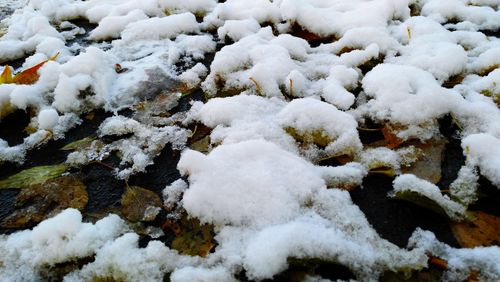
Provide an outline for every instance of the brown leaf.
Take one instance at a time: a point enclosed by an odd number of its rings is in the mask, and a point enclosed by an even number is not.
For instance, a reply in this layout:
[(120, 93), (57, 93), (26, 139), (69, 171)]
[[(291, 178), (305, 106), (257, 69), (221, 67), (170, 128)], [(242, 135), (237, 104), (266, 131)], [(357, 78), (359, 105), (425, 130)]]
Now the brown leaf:
[(201, 224), (199, 220), (195, 218), (188, 218), (187, 214), (183, 214), (180, 220), (176, 222), (170, 221), (166, 222), (163, 227), (166, 231), (170, 230), (174, 234), (175, 238), (172, 243), (172, 248), (185, 255), (198, 256), (204, 257), (208, 255), (211, 249), (215, 246), (213, 242), (213, 226), (208, 224)]
[(438, 183), (441, 179), (441, 165), (443, 154), (445, 149), (446, 141), (442, 139), (436, 139), (428, 141), (426, 144), (422, 144), (419, 142), (411, 142), (411, 144), (422, 151), (423, 153), (419, 155), (417, 161), (408, 167), (402, 167), (402, 173), (410, 173), (415, 175), (420, 178), (424, 179), (434, 184)]
[(22, 190), (16, 198), (16, 211), (5, 219), (1, 225), (5, 228), (23, 228), (30, 227), (40, 222), (45, 219), (54, 215), (67, 208), (75, 208), (81, 210), (85, 207), (88, 201), (88, 196), (85, 185), (81, 181), (74, 177), (70, 176), (63, 176), (49, 180), (44, 183), (30, 186)]
[(397, 137), (396, 132), (392, 127), (386, 124), (382, 127), (381, 131), (384, 137), (387, 142), (387, 147), (393, 149), (399, 147), (404, 141), (401, 139)]
[(159, 210), (162, 206), (162, 201), (159, 196), (155, 193), (147, 189), (136, 186), (131, 186), (126, 188), (126, 190), (122, 197), (121, 201), (122, 209), (121, 207), (122, 214), (125, 218), (132, 222), (143, 221), (150, 221), (154, 220)]
[(452, 223), (451, 226), (453, 233), (458, 242), (462, 247), (469, 248), (480, 246), (485, 246), (500, 245), (500, 218), (480, 211), (470, 212), (474, 220), (470, 221), (466, 221), (459, 223)]
[(448, 265), (447, 261), (444, 260), (438, 257), (430, 256), (428, 261), (430, 265), (432, 265), (437, 267), (440, 269), (444, 270), (448, 270)]

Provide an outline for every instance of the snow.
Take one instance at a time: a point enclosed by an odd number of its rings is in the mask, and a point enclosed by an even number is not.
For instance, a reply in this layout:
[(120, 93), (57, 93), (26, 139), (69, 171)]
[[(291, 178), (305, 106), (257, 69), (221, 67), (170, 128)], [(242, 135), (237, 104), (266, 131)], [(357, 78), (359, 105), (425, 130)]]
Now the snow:
[(128, 43), (139, 40), (156, 40), (166, 38), (171, 38), (184, 33), (196, 33), (199, 29), (198, 24), (194, 15), (190, 13), (183, 13), (181, 14), (177, 14), (167, 17), (155, 17), (137, 21), (129, 24), (125, 28), (121, 33), (121, 37), (124, 42)]
[(394, 180), (393, 184), (394, 188), (391, 196), (397, 195), (397, 193), (412, 192), (416, 193), (427, 198), (431, 200), (440, 206), (445, 212), (449, 217), (455, 220), (461, 220), (465, 215), (465, 207), (462, 205), (452, 200), (446, 195), (442, 195), (439, 188), (433, 184), (425, 180), (419, 178), (412, 174), (404, 174), (399, 176)]
[(312, 98), (306, 98), (302, 99), (296, 99), (291, 102), (279, 113), (278, 117), (281, 125), (285, 128), (290, 128), (294, 130), (306, 140), (308, 135), (318, 134), (322, 137), (328, 140), (325, 150), (332, 156), (345, 154), (349, 155), (355, 153), (361, 149), (362, 145), (356, 130), (357, 126), (356, 120), (351, 116), (339, 110), (331, 105)]
[(38, 117), (38, 124), (40, 129), (50, 130), (54, 128), (58, 122), (59, 116), (56, 110), (52, 109), (44, 109), (39, 112)]
[(164, 202), (164, 206), (169, 209), (172, 209), (181, 199), (183, 194), (188, 188), (188, 183), (181, 179), (178, 179), (163, 189), (162, 194)]
[(103, 40), (109, 38), (115, 38), (119, 37), (121, 33), (125, 28), (128, 24), (142, 20), (147, 18), (146, 14), (140, 9), (130, 11), (128, 14), (121, 16), (109, 16), (100, 21), (98, 26), (90, 34), (89, 38), (95, 40)]
[[(0, 121), (17, 109), (28, 113), (33, 132), (15, 146), (0, 138), (0, 162), (22, 164), (30, 151), (52, 140), (63, 139), (68, 131), (82, 122), (82, 115), (101, 109), (110, 114), (98, 127), (97, 138), (89, 146), (70, 153), (65, 161), (75, 169), (113, 154), (121, 156), (114, 177), (126, 180), (148, 168), (167, 145), (180, 152), (179, 170), (184, 176), (163, 189), (164, 207), (214, 225), (216, 248), (206, 258), (183, 256), (159, 241), (150, 241), (146, 247), (139, 247), (140, 238), (117, 215), (110, 215), (94, 223), (86, 223), (79, 211), (69, 209), (33, 228), (0, 237), (0, 280), (37, 280), (53, 265), (90, 257), (95, 259), (66, 275), (65, 281), (86, 281), (98, 278), (132, 281), (161, 281), (167, 273), (173, 281), (233, 281), (244, 271), (249, 279), (261, 280), (274, 277), (288, 268), (288, 258), (329, 260), (348, 267), (359, 280), (377, 280), (383, 271), (407, 271), (426, 267), (428, 252), (447, 260), (449, 267), (443, 278), (454, 281), (467, 279), (469, 269), (477, 269), (482, 280), (499, 281), (499, 247), (454, 249), (438, 241), (432, 233), (417, 229), (406, 248), (399, 248), (380, 237), (344, 189), (361, 186), (370, 169), (390, 168), (396, 175), (393, 192), (415, 192), (437, 203), (454, 220), (463, 219), (467, 206), (476, 202), (480, 175), (500, 188), (500, 111), (498, 107), (500, 91), (500, 40), (494, 35), (500, 26), (498, 0), (351, 0), (229, 0), (225, 1), (205, 0), (53, 0), (7, 1), (0, 4), (17, 10), (0, 24), (0, 63), (15, 65), (14, 74), (59, 54), (55, 61), (50, 61), (38, 70), (39, 80), (32, 85), (0, 84)], [(439, 119), (449, 116), (458, 127), (453, 136), (460, 139), (466, 160), (449, 189), (450, 196), (443, 194), (438, 186), (401, 171), (421, 154), (418, 147), (405, 144), (395, 149), (361, 143), (360, 131), (367, 121), (391, 130), (400, 140), (423, 143), (441, 136)], [(191, 130), (202, 124), (210, 128), (208, 154), (186, 149)], [(200, 87), (205, 101), (191, 102), (188, 112), (169, 112)], [(347, 158), (340, 166), (323, 166), (321, 161), (335, 157)], [(319, 46), (305, 40), (304, 30), (319, 37)], [(96, 24), (80, 29), (77, 19)], [(417, 6), (417, 15), (411, 15), (409, 5)], [(123, 109), (133, 109), (130, 115), (121, 113)], [(459, 82), (450, 86), (451, 78)]]
[(467, 166), (463, 166), (460, 170), (457, 177), (450, 185), (450, 193), (452, 198), (456, 199), (466, 206), (475, 203), (477, 200), (477, 194), (478, 183), (479, 177), (476, 170)]
[(466, 162), (471, 165), (479, 167), (481, 174), (488, 178), (492, 183), (500, 188), (500, 139), (488, 134), (481, 133), (467, 136), (462, 141), (462, 147), (467, 158)]
[[(213, 223), (219, 225), (229, 224), (239, 226), (261, 226), (266, 224), (286, 221), (295, 216), (300, 209), (312, 195), (315, 191), (325, 185), (323, 180), (311, 164), (269, 142), (254, 140), (215, 148), (208, 156), (189, 150), (183, 153), (178, 165), (181, 173), (190, 175), (190, 187), (185, 193), (182, 200), (183, 206), (190, 214), (199, 218), (204, 222)], [(272, 175), (287, 175), (278, 179)], [(216, 178), (212, 177), (213, 173), (220, 176)], [(242, 209), (241, 202), (247, 203)], [(243, 164), (239, 160), (246, 160)], [(233, 201), (238, 197), (240, 201)]]
[(432, 254), (446, 260), (448, 265), (448, 270), (444, 273), (443, 278), (446, 281), (455, 281), (467, 279), (469, 275), (468, 269), (487, 269), (487, 271), (481, 272), (478, 278), (482, 281), (495, 281), (500, 279), (500, 265), (497, 263), (500, 258), (500, 248), (497, 246), (456, 249), (438, 241), (433, 233), (417, 228), (409, 239), (409, 247), (421, 248), (426, 250)]
[(259, 24), (253, 17), (248, 19), (238, 20), (229, 20), (225, 21), (224, 25), (218, 28), (217, 32), (219, 38), (224, 39), (226, 36), (235, 42), (248, 35), (253, 34), (261, 28)]
[(13, 234), (7, 238), (0, 239), (0, 248), (4, 255), (2, 259), (2, 268), (0, 268), (0, 277), (4, 280), (9, 280), (15, 276), (22, 280), (38, 280), (39, 271), (46, 267), (70, 260), (88, 257), (92, 255), (109, 241), (116, 238), (128, 230), (125, 222), (116, 215), (110, 215), (94, 224), (82, 222), (82, 216), (78, 210), (72, 209), (67, 209), (56, 216), (41, 223), (32, 230), (28, 230)]
[(449, 113), (454, 111), (463, 104), (462, 98), (458, 93), (441, 87), (435, 79), (430, 73), (416, 67), (405, 65), (383, 64), (379, 64), (363, 78), (362, 83), (363, 87), (368, 97), (374, 97), (357, 110), (365, 112), (371, 119), (383, 122), (387, 122), (408, 128), (397, 133), (398, 137), (404, 140), (415, 138), (422, 140), (430, 139), (438, 134), (437, 125), (432, 123), (437, 119)]

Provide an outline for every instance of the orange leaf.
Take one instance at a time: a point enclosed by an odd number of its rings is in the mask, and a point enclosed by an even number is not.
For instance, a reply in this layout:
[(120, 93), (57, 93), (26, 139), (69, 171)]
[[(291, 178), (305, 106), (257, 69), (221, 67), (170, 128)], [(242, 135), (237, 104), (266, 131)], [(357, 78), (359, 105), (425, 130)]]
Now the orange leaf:
[(7, 83), (12, 83), (13, 81), (12, 72), (11, 68), (7, 65), (6, 65), (3, 71), (0, 75), (0, 84)]
[(428, 261), (429, 263), (430, 264), (435, 266), (443, 270), (447, 270), (448, 269), (448, 265), (447, 261), (444, 260), (438, 257), (430, 256)]
[(36, 65), (22, 71), (14, 76), (13, 81), (14, 83), (19, 84), (32, 84), (36, 82), (39, 78), (38, 70), (46, 63), (49, 61), (52, 61), (56, 59), (59, 54), (59, 51), (57, 54), (47, 60), (44, 61)]
[(500, 244), (500, 218), (480, 211), (475, 212), (471, 212), (471, 214), (475, 219), (471, 222), (466, 221), (458, 223), (452, 223), (451, 228), (454, 235), (458, 242), (462, 247), (471, 248), (479, 246), (488, 246)]
[(392, 127), (387, 125), (384, 125), (381, 130), (382, 134), (383, 134), (384, 138), (387, 142), (387, 147), (391, 149), (397, 148), (398, 147), (404, 142), (402, 139), (398, 138), (394, 131)]

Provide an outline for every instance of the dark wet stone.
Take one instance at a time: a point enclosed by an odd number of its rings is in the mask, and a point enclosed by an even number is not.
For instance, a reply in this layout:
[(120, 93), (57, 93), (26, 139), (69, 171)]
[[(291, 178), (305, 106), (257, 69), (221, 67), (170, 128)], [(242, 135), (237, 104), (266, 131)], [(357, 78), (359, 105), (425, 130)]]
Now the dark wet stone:
[(3, 164), (0, 164), (0, 180), (19, 172), (25, 169), (37, 166), (59, 164), (65, 162), (68, 152), (59, 149), (68, 144), (81, 139), (85, 137), (94, 135), (102, 121), (111, 115), (111, 114), (101, 110), (94, 112), (92, 119), (83, 118), (83, 123), (70, 130), (65, 134), (66, 138), (59, 140), (51, 140), (46, 144), (28, 152), (25, 162), (21, 166), (7, 162)]
[[(17, 196), (20, 192), (20, 189), (3, 189), (5, 190), (0, 190), (0, 222), (1, 222), (15, 211), (15, 200)], [(0, 227), (0, 234), (9, 233), (13, 231), (8, 229)]]
[(450, 229), (447, 218), (420, 207), (404, 201), (396, 200), (392, 199), (387, 196), (388, 192), (392, 190), (392, 184), (393, 178), (377, 175), (365, 177), (363, 184), (363, 188), (354, 190), (350, 192), (353, 201), (365, 214), (368, 220), (381, 237), (401, 247), (406, 247), (409, 238), (413, 232), (417, 227), (434, 232), (434, 233), (439, 240), (455, 247), (459, 247)]
[(450, 116), (448, 115), (439, 121), (440, 129), (441, 134), (447, 139), (447, 144), (445, 145), (445, 149), (441, 166), (441, 179), (438, 185), (441, 189), (448, 189), (450, 184), (457, 178), (459, 170), (465, 162), (465, 158), (461, 146), (461, 142), (457, 133), (459, 129)]
[(162, 151), (159, 156), (155, 157), (154, 164), (148, 166), (145, 173), (140, 173), (131, 177), (128, 182), (131, 185), (146, 187), (160, 195), (162, 191), (167, 185), (180, 178), (180, 174), (177, 169), (177, 164), (181, 154), (177, 151), (174, 151), (168, 144)]
[(29, 124), (30, 120), (29, 111), (21, 110), (16, 110), (0, 120), (0, 138), (6, 141), (10, 146), (14, 146), (23, 143), (23, 139), (29, 135), (24, 131), (25, 127)]
[[(113, 170), (105, 166), (98, 163), (93, 163), (81, 169), (81, 178), (83, 182), (87, 187), (87, 192), (89, 197), (89, 201), (84, 212), (87, 213), (98, 213), (102, 211), (117, 208), (120, 206), (121, 197), (124, 191), (125, 181), (116, 179)], [(112, 166), (116, 165), (118, 162), (110, 158), (106, 160), (106, 164)]]

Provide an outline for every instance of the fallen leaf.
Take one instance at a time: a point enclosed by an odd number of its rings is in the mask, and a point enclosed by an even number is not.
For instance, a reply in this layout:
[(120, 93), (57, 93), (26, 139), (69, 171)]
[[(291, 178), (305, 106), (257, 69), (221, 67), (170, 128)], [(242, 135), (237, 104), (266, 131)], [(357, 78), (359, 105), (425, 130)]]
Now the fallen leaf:
[(20, 84), (32, 84), (36, 82), (39, 78), (38, 70), (45, 64), (50, 61), (54, 61), (58, 56), (59, 52), (57, 54), (47, 60), (44, 61), (36, 65), (24, 70), (17, 74), (13, 77), (13, 83)]
[(190, 145), (189, 146), (190, 149), (204, 153), (206, 153), (209, 151), (210, 141), (210, 135), (209, 137), (208, 135), (203, 138), (195, 142)]
[(406, 190), (402, 191), (399, 191), (394, 194), (394, 198), (396, 199), (403, 200), (410, 202), (417, 205), (429, 210), (433, 211), (444, 216), (449, 217), (449, 216), (443, 207), (442, 207), (433, 200), (421, 194), (414, 191)]
[(60, 149), (60, 150), (67, 151), (72, 151), (84, 149), (90, 147), (91, 144), (96, 138), (92, 136), (89, 136), (84, 138), (73, 142), (68, 144), (61, 148)]
[(132, 222), (143, 221), (150, 221), (154, 220), (157, 214), (162, 207), (163, 203), (159, 196), (154, 192), (141, 187), (135, 186), (128, 186), (125, 192), (122, 197), (121, 202), (121, 206), (122, 215), (127, 219)]
[(438, 257), (430, 256), (428, 261), (430, 265), (432, 265), (437, 267), (440, 269), (444, 270), (448, 270), (448, 265), (447, 261), (444, 260)]
[(197, 218), (188, 218), (187, 214), (183, 214), (180, 220), (176, 222), (168, 220), (163, 226), (163, 229), (169, 230), (174, 234), (175, 238), (172, 243), (172, 249), (174, 249), (185, 255), (206, 257), (215, 246), (213, 240), (213, 226), (208, 224), (201, 224)]
[(39, 78), (38, 70), (45, 64), (49, 61), (53, 61), (59, 56), (59, 52), (47, 60), (41, 62), (35, 65), (20, 72), (13, 76), (11, 68), (7, 65), (5, 66), (3, 71), (0, 75), (0, 84), (6, 83), (25, 84), (32, 84), (36, 82)]
[(320, 147), (325, 147), (333, 141), (331, 137), (330, 137), (323, 131), (319, 130), (309, 131), (304, 133), (300, 132), (298, 132), (295, 128), (289, 127), (285, 127), (285, 131), (295, 139), (301, 142), (306, 143), (313, 143), (319, 146)]
[(451, 223), (451, 229), (460, 246), (467, 248), (471, 248), (481, 246), (485, 246), (500, 245), (500, 218), (480, 211), (473, 211), (470, 212), (472, 220), (458, 223)]
[(397, 137), (397, 136), (394, 129), (386, 124), (382, 127), (381, 131), (384, 137), (384, 138), (387, 142), (387, 147), (393, 149), (398, 147), (405, 141), (401, 139)]
[(420, 178), (424, 179), (434, 184), (438, 183), (441, 179), (441, 164), (445, 148), (446, 141), (442, 139), (429, 140), (425, 145), (419, 142), (412, 142), (411, 144), (421, 151), (418, 156), (417, 160), (408, 167), (401, 167), (402, 173), (410, 173), (415, 175)]
[(7, 83), (12, 83), (13, 81), (12, 71), (9, 65), (6, 65), (4, 68), (3, 72), (0, 75), (0, 84)]
[(44, 183), (50, 179), (58, 177), (68, 169), (68, 166), (65, 164), (60, 164), (56, 165), (41, 166), (35, 167), (24, 170), (1, 181), (0, 182), (0, 189), (17, 188), (25, 188), (33, 185), (40, 184)]
[(95, 118), (95, 112), (92, 111), (90, 112), (84, 116), (85, 119), (91, 121)]
[(33, 185), (22, 190), (16, 198), (16, 211), (5, 219), (1, 225), (5, 228), (24, 228), (33, 226), (41, 221), (54, 215), (67, 208), (75, 208), (81, 210), (85, 207), (88, 201), (88, 196), (85, 185), (81, 181), (74, 177), (68, 176), (63, 176), (46, 181), (45, 183)]

